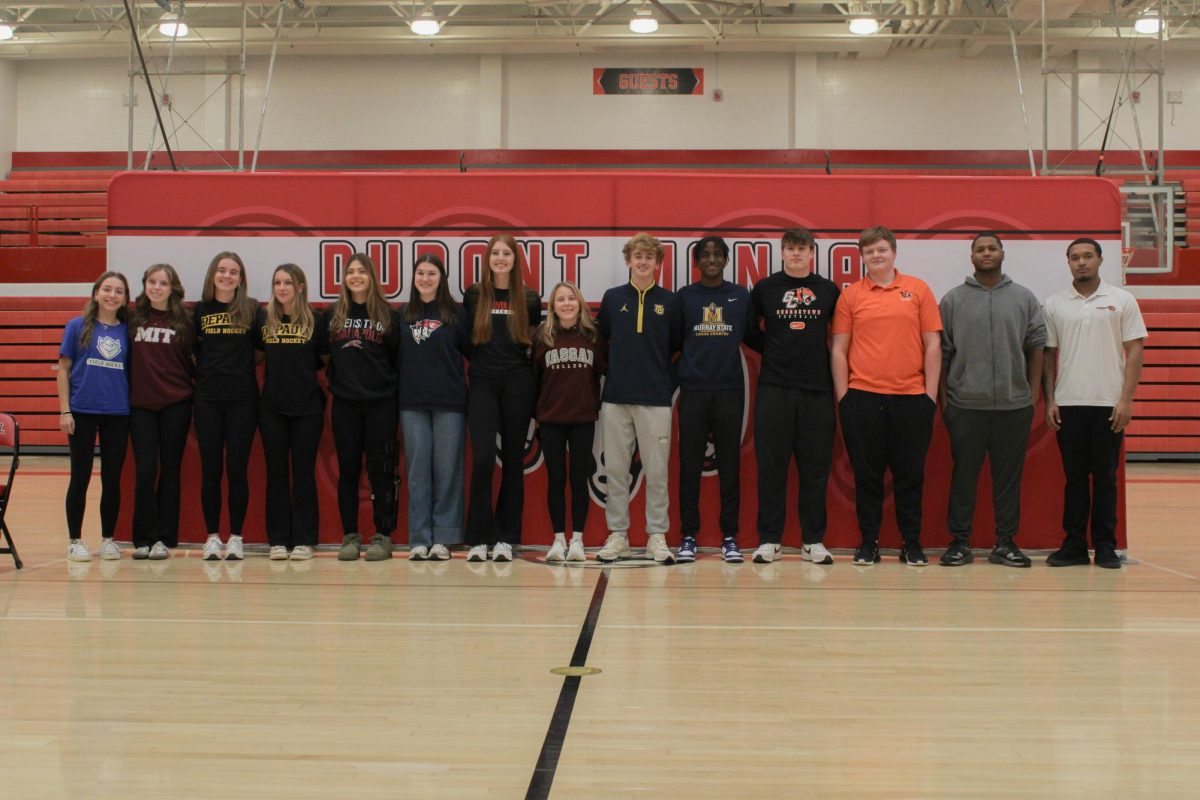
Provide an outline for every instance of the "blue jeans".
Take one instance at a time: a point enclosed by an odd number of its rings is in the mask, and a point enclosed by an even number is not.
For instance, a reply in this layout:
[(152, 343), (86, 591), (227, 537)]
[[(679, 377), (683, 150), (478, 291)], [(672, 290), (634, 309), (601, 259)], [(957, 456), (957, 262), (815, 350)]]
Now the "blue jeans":
[(463, 542), (464, 494), (464, 457), (466, 418), (463, 412), (401, 410), (400, 415), (409, 493), (408, 504), (409, 546), (440, 544), (453, 545)]

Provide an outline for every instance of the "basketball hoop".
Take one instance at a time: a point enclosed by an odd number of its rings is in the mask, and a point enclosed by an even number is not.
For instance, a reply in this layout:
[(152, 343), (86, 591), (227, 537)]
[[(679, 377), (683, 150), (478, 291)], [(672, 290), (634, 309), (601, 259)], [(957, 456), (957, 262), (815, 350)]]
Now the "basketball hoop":
[(1123, 271), (1129, 267), (1135, 253), (1135, 248), (1131, 247), (1122, 247), (1121, 252), (1121, 265)]

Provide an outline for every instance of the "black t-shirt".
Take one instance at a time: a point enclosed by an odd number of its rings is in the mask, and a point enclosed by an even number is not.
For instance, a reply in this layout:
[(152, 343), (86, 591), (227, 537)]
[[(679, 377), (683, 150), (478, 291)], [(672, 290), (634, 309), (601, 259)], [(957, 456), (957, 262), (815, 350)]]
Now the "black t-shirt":
[[(515, 343), (510, 336), (508, 325), (510, 302), (510, 292), (506, 289), (495, 289), (491, 312), (492, 334), (489, 343), (473, 344), (470, 356), (470, 376), (499, 380), (532, 375), (531, 346)], [(532, 342), (532, 331), (542, 320), (541, 299), (537, 293), (525, 288), (525, 299)], [(480, 300), (480, 287), (476, 284), (468, 288), (464, 294), (464, 305), (468, 325), (473, 329), (476, 310)]]
[(312, 330), (303, 329), (291, 323), (290, 316), (284, 315), (274, 334), (268, 331), (264, 312), (260, 317), (259, 346), (265, 353), (265, 376), (262, 394), (262, 402), (277, 413), (286, 416), (303, 416), (323, 413), (326, 397), (318, 382), (317, 373), (324, 365), (321, 356), (328, 354), (327, 321), (324, 316), (315, 313)]
[[(396, 360), (403, 321), (394, 309), (389, 309), (389, 324), (385, 334), (381, 324), (371, 322), (365, 304), (350, 302), (345, 322), (340, 329), (329, 328), (328, 335), (330, 356), (328, 375), (331, 393), (336, 397), (352, 400), (393, 399), (397, 392)], [(327, 322), (332, 315), (334, 305), (325, 311)]]
[(230, 318), (228, 304), (214, 300), (197, 302), (194, 309), (194, 319), (196, 363), (196, 379), (195, 396), (199, 399), (225, 401), (256, 399), (259, 393), (255, 370), (256, 324), (248, 327), (234, 323)]
[(812, 273), (803, 278), (795, 278), (781, 271), (758, 282), (750, 293), (755, 314), (762, 319), (763, 327), (761, 368), (758, 385), (772, 385), (816, 391), (833, 391), (829, 355), (828, 332), (840, 291), (832, 281)]

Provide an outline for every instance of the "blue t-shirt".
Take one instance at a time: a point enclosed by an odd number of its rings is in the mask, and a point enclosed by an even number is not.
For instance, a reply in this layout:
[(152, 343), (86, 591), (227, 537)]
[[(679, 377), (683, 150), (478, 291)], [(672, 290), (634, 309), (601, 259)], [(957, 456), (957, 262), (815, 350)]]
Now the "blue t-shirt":
[(124, 322), (109, 326), (95, 320), (91, 340), (85, 348), (79, 343), (84, 320), (79, 316), (66, 324), (59, 356), (71, 359), (69, 403), (71, 410), (76, 413), (106, 415), (129, 415), (130, 411), (127, 360), (129, 347), (127, 326)]

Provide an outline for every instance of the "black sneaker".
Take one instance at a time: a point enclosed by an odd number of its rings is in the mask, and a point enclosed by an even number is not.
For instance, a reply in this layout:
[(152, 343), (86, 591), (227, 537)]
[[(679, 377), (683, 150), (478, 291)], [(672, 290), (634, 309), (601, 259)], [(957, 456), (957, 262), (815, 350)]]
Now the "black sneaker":
[(1101, 545), (1096, 547), (1094, 562), (1098, 567), (1109, 569), (1118, 569), (1123, 565), (1119, 556), (1111, 545)]
[(880, 557), (879, 548), (877, 542), (864, 543), (855, 551), (853, 563), (857, 565), (872, 565), (880, 562)]
[(1015, 544), (1010, 541), (997, 544), (987, 558), (990, 563), (1019, 568), (1027, 568), (1031, 567), (1032, 562)]
[(899, 557), (900, 562), (915, 566), (928, 566), (928, 560), (920, 544), (915, 542), (904, 542), (900, 548)]
[(967, 542), (955, 540), (946, 550), (940, 558), (939, 563), (943, 566), (948, 566), (952, 567), (965, 565), (971, 563), (974, 559), (973, 551)]
[(1068, 545), (1064, 545), (1047, 557), (1046, 564), (1052, 567), (1085, 566), (1090, 564), (1090, 560), (1086, 549), (1080, 550), (1074, 547)]

